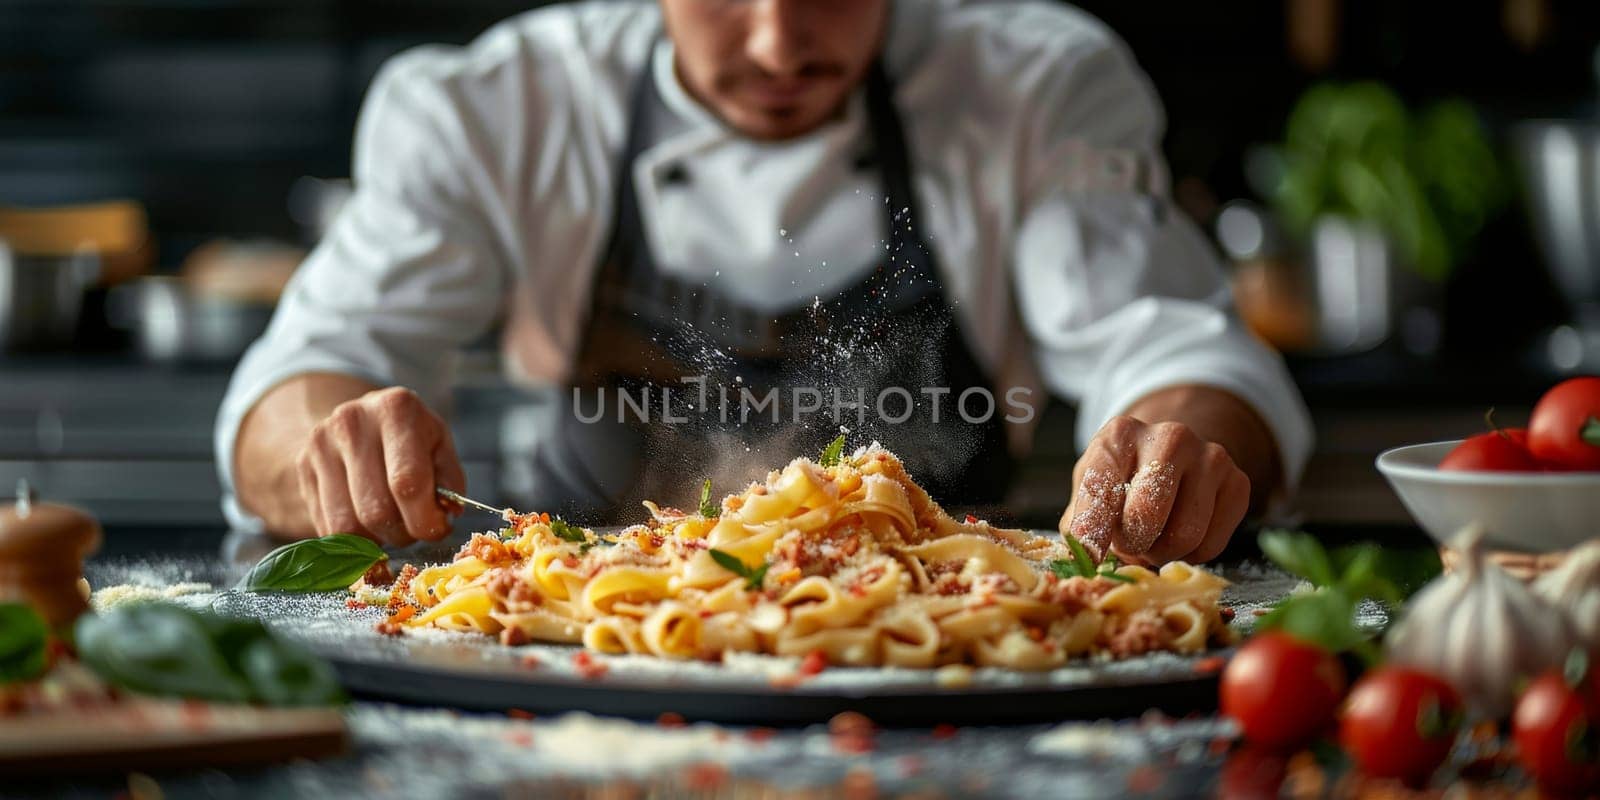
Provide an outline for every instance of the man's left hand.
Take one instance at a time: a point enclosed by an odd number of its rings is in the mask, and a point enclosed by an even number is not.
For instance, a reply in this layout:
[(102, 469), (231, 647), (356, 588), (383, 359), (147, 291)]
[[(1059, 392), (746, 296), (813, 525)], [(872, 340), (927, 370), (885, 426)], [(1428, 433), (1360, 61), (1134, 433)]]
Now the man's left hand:
[(1147, 423), (1130, 416), (1117, 416), (1108, 421), (1095, 436), (1073, 469), (1073, 498), (1059, 522), (1059, 529), (1078, 538), (1098, 559), (1113, 551), (1126, 561), (1155, 565), (1177, 560), (1199, 563), (1218, 557), (1250, 508), (1251, 482), (1222, 445), (1202, 439), (1187, 425), (1177, 422)]

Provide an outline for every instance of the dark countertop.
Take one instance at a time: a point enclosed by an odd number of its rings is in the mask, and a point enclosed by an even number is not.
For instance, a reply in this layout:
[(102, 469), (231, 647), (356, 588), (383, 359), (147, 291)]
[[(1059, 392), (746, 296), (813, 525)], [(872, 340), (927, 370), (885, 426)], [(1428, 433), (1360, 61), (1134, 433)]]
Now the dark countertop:
[[(821, 725), (776, 731), (704, 724), (668, 728), (652, 723), (567, 715), (529, 720), (518, 715), (482, 714), (358, 701), (346, 709), (353, 742), (349, 754), (328, 760), (246, 769), (173, 771), (150, 775), (167, 797), (279, 797), (283, 796), (482, 797), (525, 796), (614, 797), (669, 796), (774, 796), (775, 792), (807, 792), (808, 798), (915, 794), (928, 797), (1127, 797), (1276, 795), (1287, 771), (1305, 780), (1339, 779), (1321, 775), (1308, 756), (1291, 762), (1232, 746), (1230, 724), (1209, 714), (1176, 719), (1153, 712), (1122, 720), (1034, 725), (879, 730), (863, 748), (833, 736)], [(217, 528), (111, 526), (92, 566), (139, 564), (146, 573), (180, 581), (189, 564), (222, 562), (237, 571), (278, 542), (259, 536), (227, 534)], [(6, 787), (26, 795), (100, 797), (129, 785), (123, 776), (79, 777), (68, 783), (48, 782)], [(1316, 532), (1331, 543), (1373, 539), (1391, 546), (1427, 546), (1415, 528), (1324, 527)], [(1250, 553), (1253, 537), (1243, 536), (1239, 553)]]

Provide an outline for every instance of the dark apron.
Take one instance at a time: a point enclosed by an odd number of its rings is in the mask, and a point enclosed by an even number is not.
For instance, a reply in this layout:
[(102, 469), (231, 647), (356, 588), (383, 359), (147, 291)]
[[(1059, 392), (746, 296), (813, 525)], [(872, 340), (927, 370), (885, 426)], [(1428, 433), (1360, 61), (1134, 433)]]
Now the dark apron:
[[(875, 64), (864, 82), (872, 150), (857, 163), (880, 170), (886, 243), (880, 262), (865, 279), (803, 309), (775, 316), (748, 308), (711, 285), (693, 285), (659, 270), (644, 236), (634, 185), (634, 161), (651, 140), (650, 112), (659, 106), (653, 74), (646, 68), (633, 88), (628, 135), (617, 168), (613, 227), (596, 275), (591, 312), (567, 395), (560, 404), (566, 430), (555, 433), (564, 447), (544, 448), (535, 470), (546, 482), (534, 507), (559, 509), (587, 521), (638, 521), (643, 498), (690, 508), (703, 477), (712, 477), (718, 495), (738, 490), (799, 455), (813, 456), (845, 426), (850, 449), (876, 439), (898, 454), (935, 499), (947, 504), (992, 503), (1001, 497), (1012, 469), (1003, 426), (1006, 405), (974, 357), (951, 311), (931, 252), (916, 222), (917, 203), (902, 129), (885, 72)], [(741, 411), (741, 391), (757, 402), (778, 389), (778, 421), (758, 402)], [(822, 398), (823, 410), (801, 415), (796, 409), (817, 403), (813, 393), (795, 404), (795, 387), (815, 390)], [(635, 405), (619, 406), (619, 390), (639, 404), (648, 396), (649, 421), (640, 423)], [(968, 398), (966, 419), (955, 406), (967, 389), (982, 390), (995, 401), (992, 410), (981, 393)], [(667, 170), (668, 180), (693, 180), (681, 165)], [(705, 376), (703, 384), (682, 382), (684, 376)]]

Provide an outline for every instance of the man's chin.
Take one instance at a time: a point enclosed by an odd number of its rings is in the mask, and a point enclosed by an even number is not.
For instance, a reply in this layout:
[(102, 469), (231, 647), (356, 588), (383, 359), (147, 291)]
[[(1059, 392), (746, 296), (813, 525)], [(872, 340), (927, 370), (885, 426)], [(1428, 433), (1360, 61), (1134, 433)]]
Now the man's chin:
[(765, 141), (775, 141), (796, 138), (814, 131), (833, 117), (832, 113), (799, 108), (771, 109), (755, 109), (741, 108), (724, 116), (725, 121), (747, 138)]

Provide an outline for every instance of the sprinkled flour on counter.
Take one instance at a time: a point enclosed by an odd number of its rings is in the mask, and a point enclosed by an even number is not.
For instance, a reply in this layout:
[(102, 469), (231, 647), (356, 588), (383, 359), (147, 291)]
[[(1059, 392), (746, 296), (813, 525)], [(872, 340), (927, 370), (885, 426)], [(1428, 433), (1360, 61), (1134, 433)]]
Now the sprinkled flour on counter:
[(174, 600), (192, 595), (211, 594), (214, 590), (210, 583), (200, 582), (182, 582), (158, 588), (150, 586), (131, 584), (122, 584), (104, 587), (94, 591), (90, 598), (91, 607), (96, 611), (105, 611), (125, 604), (158, 600)]

